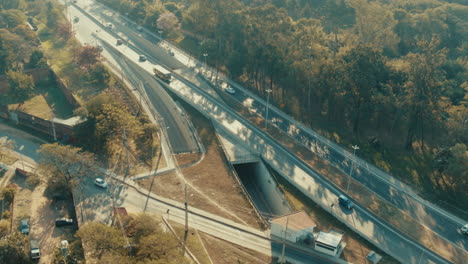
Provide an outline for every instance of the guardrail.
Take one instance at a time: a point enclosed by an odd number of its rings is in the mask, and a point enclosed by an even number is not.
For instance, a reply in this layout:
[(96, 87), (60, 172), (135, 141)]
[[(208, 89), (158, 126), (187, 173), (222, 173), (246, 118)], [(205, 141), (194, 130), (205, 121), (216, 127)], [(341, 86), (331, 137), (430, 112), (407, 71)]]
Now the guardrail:
[[(441, 263), (445, 263), (437, 254), (418, 244), (413, 241), (399, 231), (391, 228), (386, 224), (379, 223), (380, 228), (397, 234), (400, 238), (405, 239), (399, 241), (406, 243), (403, 240), (412, 241), (411, 242), (412, 246), (416, 247), (421, 250), (426, 250), (420, 252), (425, 252), (426, 260), (429, 254), (426, 252), (430, 252), (432, 256), (436, 256), (437, 258), (441, 260)], [(234, 116), (237, 116), (239, 121), (248, 127), (242, 117), (235, 113), (227, 109), (222, 105), (218, 104), (210, 95), (201, 90), (197, 89), (198, 93), (209, 100), (209, 102), (218, 107), (224, 111)], [(389, 251), (388, 247), (383, 248), (379, 247), (384, 251), (388, 253), (401, 261), (405, 262), (405, 259), (401, 259), (401, 255), (391, 254), (395, 252)], [(349, 227), (366, 238), (370, 241), (376, 243), (354, 227), (345, 221), (343, 222), (349, 226)], [(329, 185), (329, 190), (333, 190), (337, 187), (332, 187), (328, 180), (322, 177), (316, 176), (321, 181), (326, 183), (326, 185)], [(175, 74), (180, 80), (195, 89), (194, 85), (179, 75)], [(366, 209), (361, 207), (361, 210), (371, 218), (377, 219)], [(203, 112), (204, 108), (198, 105), (195, 105), (189, 101), (185, 98), (187, 102), (196, 108)], [(272, 143), (275, 147), (281, 151), (285, 151), (288, 153), (290, 152), (281, 146), (275, 146), (279, 144)], [(314, 200), (322, 205), (325, 210), (330, 211), (330, 208), (329, 208), (313, 197), (310, 197)], [(311, 169), (309, 167), (305, 167), (299, 162), (299, 166), (308, 171)], [(256, 135), (262, 138), (270, 137), (267, 135), (260, 134)], [(252, 127), (248, 128), (254, 131), (260, 129)], [(274, 167), (275, 167), (275, 164), (269, 164)], [(312, 176), (315, 173), (311, 173)], [(374, 223), (378, 223), (376, 220)], [(132, 47), (136, 49), (136, 47)], [(179, 94), (179, 96), (183, 96)], [(309, 196), (312, 194), (308, 194)]]

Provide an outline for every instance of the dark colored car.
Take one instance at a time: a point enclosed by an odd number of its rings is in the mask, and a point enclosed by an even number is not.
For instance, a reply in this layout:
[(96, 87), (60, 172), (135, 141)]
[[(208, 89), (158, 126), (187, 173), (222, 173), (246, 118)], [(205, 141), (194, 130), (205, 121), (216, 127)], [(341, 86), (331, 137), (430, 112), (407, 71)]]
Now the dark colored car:
[(343, 195), (339, 195), (338, 200), (339, 200), (339, 204), (343, 206), (344, 207), (349, 210), (353, 208), (353, 205), (349, 199)]
[(24, 219), (20, 221), (20, 229), (21, 233), (26, 234), (24, 235), (28, 235), (30, 230), (29, 226), (28, 219)]
[(55, 224), (58, 227), (64, 226), (73, 225), (73, 219), (61, 218), (60, 219), (56, 219)]

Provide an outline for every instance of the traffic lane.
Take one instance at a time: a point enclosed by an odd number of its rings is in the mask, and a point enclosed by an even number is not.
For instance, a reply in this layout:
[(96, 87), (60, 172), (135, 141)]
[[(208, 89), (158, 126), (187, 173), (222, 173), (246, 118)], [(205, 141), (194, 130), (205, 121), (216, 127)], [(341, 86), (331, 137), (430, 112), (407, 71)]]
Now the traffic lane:
[[(358, 169), (358, 164), (354, 164), (353, 177), (365, 186), (374, 191), (379, 196), (388, 201), (409, 216), (418, 221), (422, 221), (422, 223), (432, 231), (444, 238), (467, 250), (468, 246), (467, 240), (463, 238), (459, 230), (461, 224), (456, 221), (447, 221), (447, 217), (439, 212), (429, 207), (422, 204), (407, 194), (398, 190), (381, 178), (377, 177), (371, 172), (360, 167)], [(316, 154), (329, 161), (344, 173), (349, 174), (351, 169), (352, 161), (342, 153), (318, 141), (314, 136), (307, 133), (285, 120), (278, 114), (270, 109), (269, 114), (269, 120), (273, 123), (281, 130)], [(265, 116), (266, 112), (266, 107), (244, 93), (240, 92), (235, 94), (239, 101), (250, 101), (250, 107), (254, 109), (260, 116)]]
[[(328, 263), (332, 264), (337, 262), (331, 262), (325, 259), (310, 255), (304, 252), (286, 245), (285, 248), (285, 255), (287, 260), (295, 264), (323, 264)], [(279, 258), (282, 254), (283, 245), (282, 243), (274, 242), (272, 241), (271, 245), (272, 251), (272, 256), (275, 257)]]
[[(157, 99), (152, 101), (153, 104), (164, 119), (170, 130), (169, 137), (171, 145), (176, 153), (198, 151), (198, 145), (193, 137), (185, 119), (181, 117), (181, 113), (177, 109), (176, 105), (163, 89), (159, 85), (153, 77), (145, 71), (141, 71), (139, 63), (137, 64), (130, 60), (126, 60), (126, 64), (131, 66), (126, 68), (120, 61), (124, 56), (121, 56), (120, 52), (128, 53), (130, 52), (130, 48), (124, 45), (114, 47), (115, 37), (105, 30), (103, 30), (97, 37), (105, 47), (104, 56), (107, 53), (112, 56), (122, 69), (127, 68), (131, 69), (140, 78), (145, 80), (145, 85), (148, 96)], [(85, 15), (81, 21), (90, 28), (97, 28), (93, 20), (90, 19)], [(79, 32), (83, 40), (89, 39), (94, 30), (90, 33), (85, 30), (80, 30)], [(82, 13), (77, 9), (73, 7), (74, 11), (73, 15), (78, 15), (78, 12)], [(119, 52), (115, 52), (117, 48), (120, 48)], [(146, 86), (151, 86), (147, 89)], [(158, 91), (156, 93), (152, 91)]]
[(14, 140), (14, 150), (24, 155), (29, 157), (37, 162), (39, 160), (39, 156), (37, 152), (42, 144), (50, 143), (41, 139), (33, 135), (37, 132), (31, 131), (29, 133), (22, 130), (8, 123), (6, 120), (0, 119), (0, 137), (6, 137), (10, 140)]
[[(271, 251), (270, 241), (264, 237), (260, 237), (238, 229), (228, 224), (223, 223), (222, 221), (229, 221), (222, 218), (215, 220), (201, 216), (192, 212), (190, 206), (189, 207), (188, 220), (189, 226), (200, 231), (235, 244), (261, 252), (265, 254), (269, 255)], [(165, 202), (146, 197), (131, 188), (126, 197), (119, 205), (126, 207), (129, 211), (138, 212), (143, 211), (160, 214), (168, 219), (176, 222), (183, 225), (185, 221), (185, 211), (181, 202), (178, 206), (174, 206)]]
[(136, 27), (127, 26), (125, 21), (118, 12), (113, 11), (100, 4), (93, 1), (91, 5), (87, 6), (83, 6), (83, 9), (99, 19), (98, 20), (108, 23), (112, 23), (113, 25), (112, 31), (117, 34), (123, 39), (130, 41), (133, 45), (137, 46), (142, 52), (158, 59), (159, 63), (167, 66), (172, 69), (182, 69), (187, 67), (178, 61), (172, 56), (171, 56), (167, 50), (156, 45), (160, 40), (150, 40), (144, 39), (150, 35), (136, 31)]
[[(329, 201), (335, 201), (340, 191), (330, 183), (327, 179), (322, 177), (297, 157), (264, 133), (258, 128), (242, 118), (239, 114), (213, 99), (210, 95), (187, 82), (183, 81), (187, 86), (181, 85), (170, 86), (178, 95), (200, 111), (207, 113), (216, 121), (226, 129), (239, 137), (256, 152), (261, 153), (265, 161), (271, 166), (276, 169), (297, 187), (328, 211), (330, 212)], [(358, 229), (353, 225), (349, 223), (349, 219), (340, 215), (340, 219), (350, 227), (377, 244), (385, 245), (384, 250), (390, 250), (397, 259), (403, 259), (405, 263), (417, 263), (416, 257), (420, 252), (424, 252), (423, 262), (427, 260), (436, 263), (447, 263), (447, 261), (416, 243), (397, 230), (393, 230), (390, 226), (378, 219), (364, 208), (359, 208), (358, 212), (363, 215), (359, 218), (361, 222), (366, 222), (365, 226), (356, 226), (363, 229)], [(392, 243), (388, 244), (386, 233), (390, 234)], [(294, 179), (302, 179), (298, 182)], [(394, 252), (398, 252), (397, 256)]]
[[(395, 198), (395, 196), (391, 196), (393, 197), (388, 200), (396, 204), (401, 205), (405, 204), (405, 201), (409, 201), (407, 199), (403, 198)], [(466, 244), (464, 239), (461, 240), (456, 238), (460, 236), (457, 235), (457, 237), (453, 237), (452, 235), (448, 235), (444, 234), (445, 237), (450, 239), (451, 238), (455, 238), (456, 242), (461, 242), (465, 248), (466, 250)], [(440, 232), (444, 232), (437, 227), (443, 226), (438, 223), (434, 224), (436, 225), (430, 226), (440, 234)], [(425, 218), (421, 218), (421, 217), (416, 215), (416, 212), (420, 212), (422, 210), (409, 210), (407, 211), (412, 212), (413, 216), (420, 220)], [(442, 217), (439, 215), (444, 222), (447, 219), (442, 216)], [(277, 120), (282, 120), (280, 116), (276, 116)], [(146, 36), (153, 38), (154, 42), (158, 40), (151, 36)], [(450, 230), (456, 230), (456, 228), (450, 228)], [(275, 111), (272, 111), (272, 115), (274, 115)], [(381, 193), (380, 194), (380, 195), (385, 196), (385, 194)], [(459, 226), (459, 222), (454, 225)], [(400, 206), (401, 209), (406, 210), (407, 210), (407, 208), (405, 209), (401, 207)], [(289, 125), (285, 125), (286, 127), (290, 127)], [(286, 124), (286, 121), (282, 123)], [(420, 209), (422, 206), (419, 205)], [(381, 186), (380, 184), (377, 186)], [(436, 218), (439, 216), (435, 216)], [(338, 153), (341, 154), (342, 156), (342, 153)], [(390, 190), (390, 188), (387, 189)], [(139, 38), (138, 36), (137, 39)], [(342, 163), (337, 163), (340, 164)], [(366, 185), (369, 186), (371, 185)]]
[(144, 82), (145, 91), (154, 107), (156, 109), (163, 120), (165, 127), (168, 137), (173, 150), (176, 153), (198, 151), (198, 145), (187, 122), (186, 118), (170, 96), (157, 80), (155, 80), (153, 76), (144, 71), (139, 70), (138, 65), (136, 65), (132, 62), (128, 62), (127, 64), (132, 72)]
[(99, 176), (105, 178), (109, 185), (108, 188), (100, 188), (93, 183), (96, 177), (92, 176), (85, 179), (77, 186), (73, 192), (77, 210), (77, 218), (80, 225), (90, 222), (98, 222), (108, 224), (111, 222), (112, 210), (114, 204), (112, 200), (112, 194), (111, 190), (113, 190), (111, 184), (116, 184), (111, 182), (105, 177)]
[[(251, 142), (251, 144), (255, 145), (257, 142)], [(211, 109), (211, 111), (214, 111), (216, 109)], [(219, 104), (217, 107), (221, 107), (222, 108)]]

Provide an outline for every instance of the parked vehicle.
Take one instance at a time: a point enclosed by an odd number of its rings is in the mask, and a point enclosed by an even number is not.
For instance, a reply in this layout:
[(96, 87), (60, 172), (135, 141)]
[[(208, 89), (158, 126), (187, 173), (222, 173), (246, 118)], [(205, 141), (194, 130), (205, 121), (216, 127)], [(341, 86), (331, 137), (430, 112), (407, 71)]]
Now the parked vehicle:
[(352, 203), (348, 198), (343, 195), (339, 195), (338, 200), (339, 200), (339, 204), (340, 204), (347, 209), (350, 210), (353, 208), (353, 204)]
[(108, 185), (106, 181), (102, 178), (96, 178), (95, 183), (94, 181), (95, 185), (96, 185), (102, 188), (107, 188)]
[(123, 40), (121, 39), (117, 39), (116, 45), (118, 46), (123, 44)]
[(73, 225), (73, 219), (64, 218), (60, 218), (55, 220), (55, 225), (58, 227), (70, 225)]
[(143, 27), (139, 26), (136, 28), (138, 31), (143, 31)]
[(139, 55), (139, 61), (142, 62), (146, 61), (147, 59), (145, 55)]
[(461, 227), (461, 230), (462, 234), (467, 235), (468, 235), (468, 224), (465, 224), (465, 225)]
[(67, 256), (68, 254), (68, 248), (69, 244), (67, 240), (62, 240), (60, 244), (60, 249), (61, 253), (63, 256)]
[(30, 254), (32, 259), (39, 259), (41, 255), (38, 242), (36, 241), (38, 240), (30, 240)]
[(21, 233), (26, 234), (24, 235), (28, 235), (30, 231), (28, 220), (29, 219), (22, 219), (20, 222), (20, 229)]
[(107, 28), (112, 29), (113, 28), (113, 24), (111, 23), (107, 23), (106, 26)]
[(73, 20), (75, 24), (76, 23), (79, 22), (79, 17), (77, 17), (75, 16)]

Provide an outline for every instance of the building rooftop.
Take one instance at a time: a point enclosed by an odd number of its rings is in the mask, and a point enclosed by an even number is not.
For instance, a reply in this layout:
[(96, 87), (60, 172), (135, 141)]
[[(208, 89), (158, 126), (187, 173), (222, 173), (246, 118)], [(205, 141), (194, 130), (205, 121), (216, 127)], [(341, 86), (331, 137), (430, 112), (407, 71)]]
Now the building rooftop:
[(337, 248), (340, 243), (341, 239), (343, 235), (342, 234), (334, 233), (327, 233), (320, 231), (316, 239), (316, 243), (321, 243)]
[(85, 121), (87, 121), (79, 116), (73, 116), (73, 117), (66, 119), (66, 120), (58, 118), (53, 118), (52, 120), (53, 122), (62, 124), (66, 125), (71, 126), (71, 127), (81, 123)]
[(269, 222), (274, 223), (286, 227), (286, 222), (288, 226), (288, 229), (295, 230), (302, 230), (306, 228), (315, 228), (316, 224), (312, 221), (304, 211), (301, 211), (297, 212), (273, 218)]

